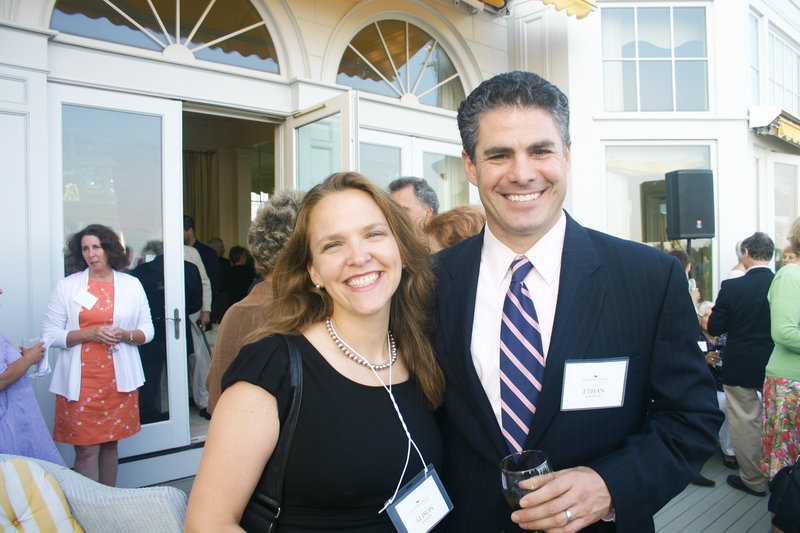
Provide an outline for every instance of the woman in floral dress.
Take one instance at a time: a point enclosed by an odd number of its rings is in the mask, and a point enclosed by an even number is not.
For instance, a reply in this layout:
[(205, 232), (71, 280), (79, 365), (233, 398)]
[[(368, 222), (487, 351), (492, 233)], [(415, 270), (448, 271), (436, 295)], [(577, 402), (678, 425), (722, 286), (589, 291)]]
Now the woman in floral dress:
[[(771, 333), (775, 345), (766, 368), (766, 375), (763, 398), (762, 440), (764, 453), (760, 469), (771, 478), (783, 467), (795, 463), (800, 453), (800, 343), (800, 265), (789, 263), (782, 267), (775, 276), (768, 293), (770, 305)], [(790, 232), (790, 247), (796, 254), (800, 249), (800, 218), (794, 222)]]
[(52, 347), (62, 348), (55, 365), (50, 391), (57, 394), (54, 439), (75, 446), (75, 470), (92, 479), (108, 485), (115, 485), (118, 461), (117, 442), (140, 431), (137, 388), (144, 383), (143, 369), (136, 346), (150, 341), (154, 335), (147, 298), (140, 283), (136, 278), (118, 271), (126, 265), (126, 256), (118, 237), (109, 227), (93, 224), (72, 236), (67, 245), (67, 267), (79, 271), (61, 280), (51, 296), (43, 327), (46, 342)]

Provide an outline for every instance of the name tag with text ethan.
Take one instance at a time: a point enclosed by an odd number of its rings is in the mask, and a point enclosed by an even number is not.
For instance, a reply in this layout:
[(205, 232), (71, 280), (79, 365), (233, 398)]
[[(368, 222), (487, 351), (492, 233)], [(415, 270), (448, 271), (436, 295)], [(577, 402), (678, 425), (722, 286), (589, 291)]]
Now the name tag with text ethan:
[(565, 364), (561, 406), (562, 411), (621, 407), (623, 405), (629, 359), (627, 356), (613, 359), (573, 360), (567, 360)]

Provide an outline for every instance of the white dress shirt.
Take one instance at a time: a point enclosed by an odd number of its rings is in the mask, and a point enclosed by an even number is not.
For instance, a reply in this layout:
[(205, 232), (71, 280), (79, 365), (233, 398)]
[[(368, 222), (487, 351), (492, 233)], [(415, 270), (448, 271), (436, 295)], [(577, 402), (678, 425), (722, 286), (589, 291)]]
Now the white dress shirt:
[(200, 275), (202, 288), (202, 301), (201, 310), (197, 313), (197, 317), (202, 312), (210, 312), (212, 303), (212, 293), (210, 281), (200, 255), (198, 251), (192, 246), (184, 245), (184, 260), (194, 264), (198, 269)]
[[(511, 280), (510, 264), (519, 255), (500, 242), (491, 232), (487, 224), (482, 249), (471, 341), (471, 354), (476, 371), (501, 427), (500, 358), (500, 337), (502, 309)], [(531, 294), (539, 321), (545, 360), (549, 349), (558, 294), (562, 254), (566, 225), (566, 217), (562, 209), (558, 222), (536, 244), (523, 255), (534, 265), (524, 281)]]

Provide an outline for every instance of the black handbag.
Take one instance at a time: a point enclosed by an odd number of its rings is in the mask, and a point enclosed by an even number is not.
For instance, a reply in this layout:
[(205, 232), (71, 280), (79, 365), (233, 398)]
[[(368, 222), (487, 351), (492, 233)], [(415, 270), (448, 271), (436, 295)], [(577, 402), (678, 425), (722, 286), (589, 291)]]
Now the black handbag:
[(269, 533), (275, 533), (281, 510), (280, 504), (284, 483), (285, 470), (301, 405), (303, 381), (303, 373), (301, 356), (294, 342), (289, 336), (281, 335), (287, 343), (290, 363), (290, 382), (291, 396), (289, 409), (285, 419), (281, 424), (281, 429), (275, 449), (265, 468), (254, 492), (244, 509), (239, 525), (248, 532)]
[(796, 463), (785, 467), (778, 471), (769, 484), (771, 494), (768, 503), (768, 510), (773, 513), (772, 524), (786, 533), (796, 533), (800, 531), (800, 458)]

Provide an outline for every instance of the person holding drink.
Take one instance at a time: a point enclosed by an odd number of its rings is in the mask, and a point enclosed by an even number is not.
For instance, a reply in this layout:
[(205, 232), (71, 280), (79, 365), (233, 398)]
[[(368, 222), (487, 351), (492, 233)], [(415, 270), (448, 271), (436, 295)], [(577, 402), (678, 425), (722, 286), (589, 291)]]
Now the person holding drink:
[[(447, 385), (440, 421), (446, 451), (442, 478), (455, 506), (443, 524), (445, 531), (519, 531), (523, 530), (653, 532), (653, 514), (690, 482), (713, 452), (721, 419), (712, 379), (697, 346), (698, 323), (690, 298), (686, 298), (686, 277), (678, 261), (658, 250), (582, 227), (563, 210), (571, 161), (568, 99), (557, 87), (532, 72), (510, 72), (485, 80), (460, 105), (457, 118), (463, 144), (462, 158), (467, 179), (477, 187), (488, 221), (482, 232), (435, 255), (435, 272), (439, 281), (434, 345)], [(499, 463), (507, 454), (537, 449), (546, 453), (555, 473), (543, 485), (539, 476), (517, 482), (526, 491), (513, 513), (503, 496)]]
[(273, 300), (267, 312), (265, 325), (253, 335), (258, 341), (243, 347), (222, 378), (222, 393), (211, 420), (201, 463), (191, 492), (186, 519), (186, 532), (236, 530), (243, 512), (274, 450), (290, 400), (289, 352), (283, 336), (297, 348), (302, 360), (303, 382), (302, 403), (287, 462), (279, 522), (280, 533), (328, 531), (375, 533), (395, 531), (389, 517), (401, 486), (425, 472), (425, 482), (442, 463), (441, 438), (432, 412), (441, 402), (445, 382), (429, 341), (433, 282), (429, 255), (420, 233), (403, 209), (379, 188), (358, 173), (346, 172), (332, 175), (308, 192), (298, 212), (295, 229), (273, 271)]
[(74, 470), (96, 481), (113, 486), (116, 482), (118, 457), (117, 442), (140, 431), (137, 389), (144, 383), (144, 374), (137, 346), (150, 341), (154, 333), (147, 298), (138, 279), (118, 271), (128, 264), (124, 249), (113, 229), (94, 223), (69, 238), (66, 251), (67, 270), (74, 273), (59, 281), (50, 299), (43, 325), (44, 342), (51, 348), (61, 348), (61, 353), (56, 361), (49, 390), (57, 395), (55, 414), (54, 440), (75, 445)]
[(30, 380), (29, 374), (46, 355), (45, 344), (38, 339), (24, 339), (18, 350), (7, 337), (0, 334), (0, 452), (40, 459), (63, 465), (64, 461), (55, 446), (38, 405)]

